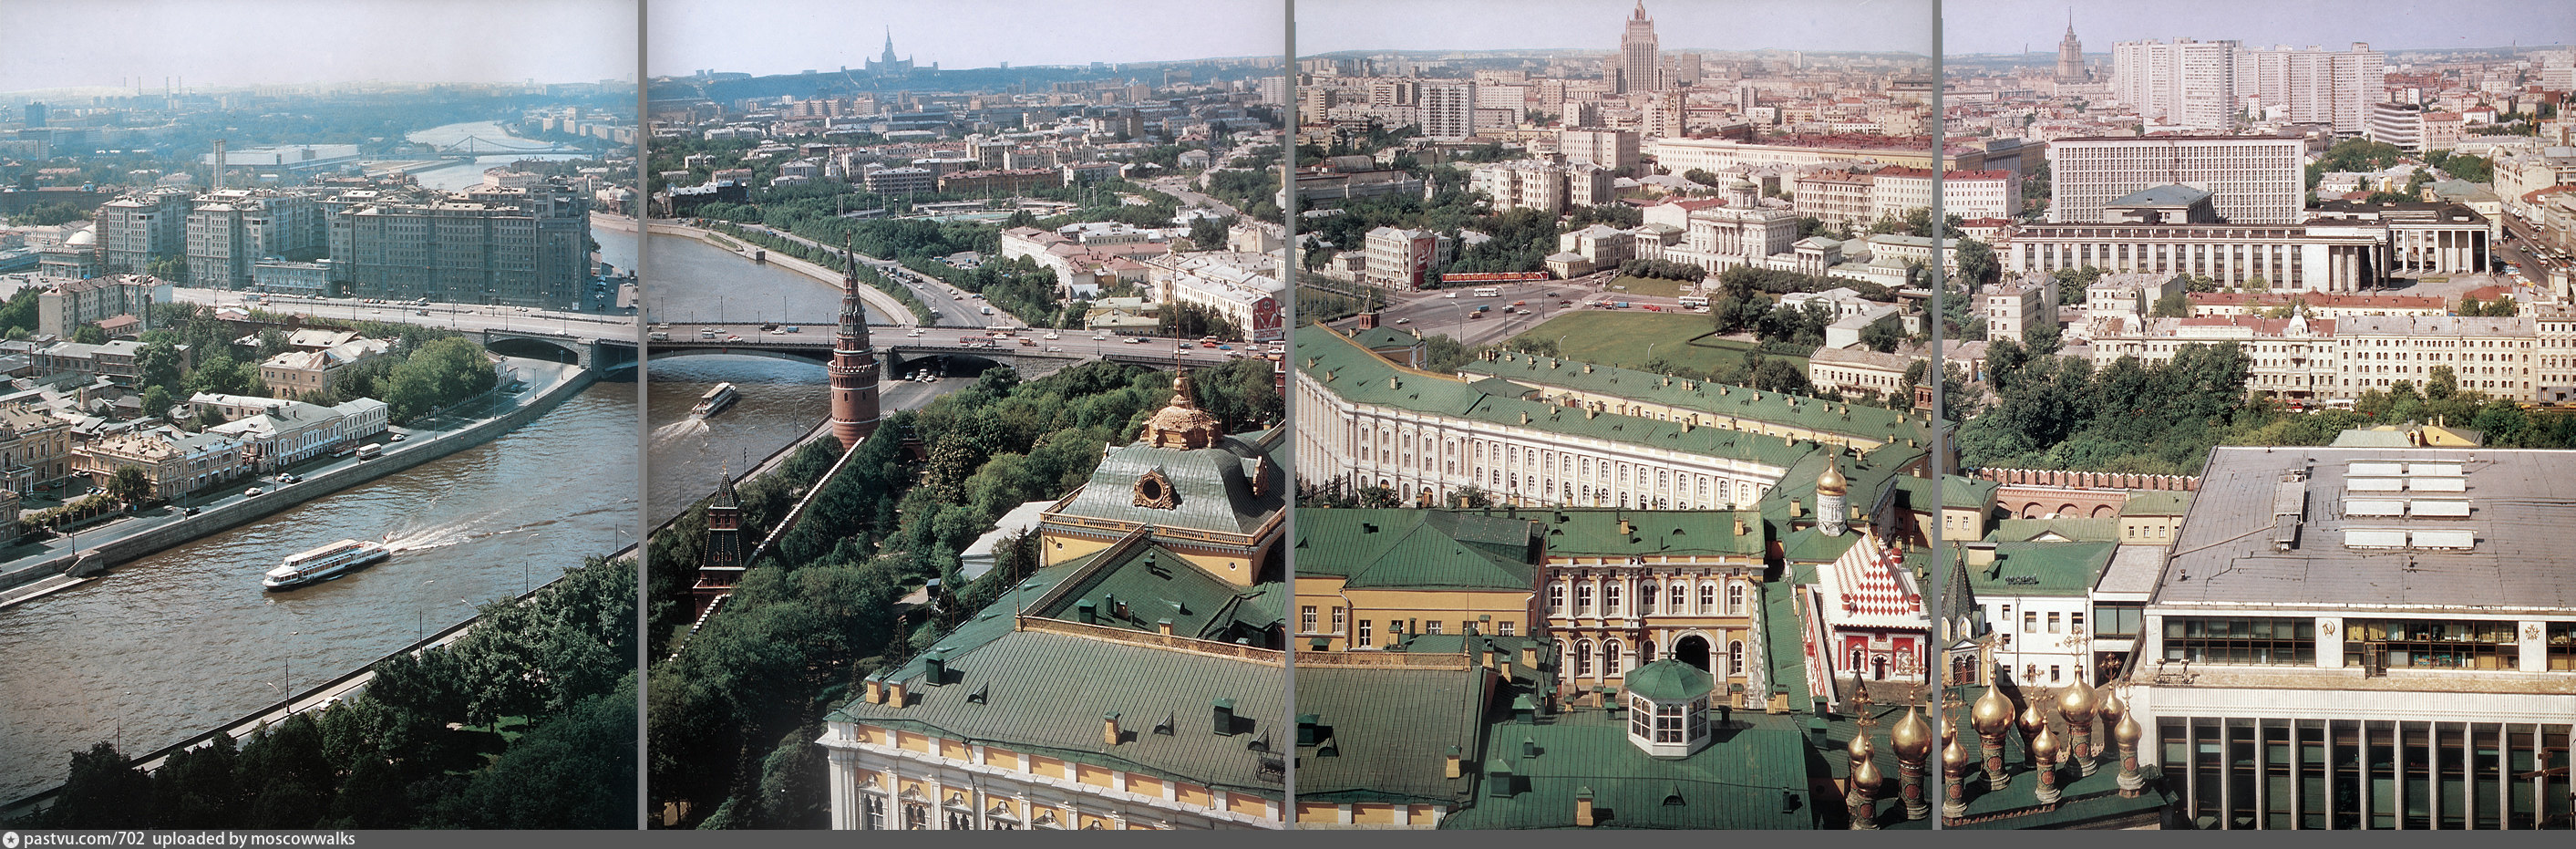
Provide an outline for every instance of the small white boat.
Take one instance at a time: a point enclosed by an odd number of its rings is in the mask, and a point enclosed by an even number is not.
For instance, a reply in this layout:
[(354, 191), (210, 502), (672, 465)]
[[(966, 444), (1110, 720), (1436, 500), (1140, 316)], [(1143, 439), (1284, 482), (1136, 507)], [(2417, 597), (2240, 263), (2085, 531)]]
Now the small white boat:
[(386, 558), (390, 553), (389, 549), (381, 542), (346, 539), (285, 558), (279, 566), (265, 573), (262, 583), (268, 590), (280, 590), (331, 579)]
[(739, 395), (733, 384), (728, 382), (718, 384), (703, 395), (700, 402), (693, 407), (691, 415), (701, 418), (709, 417), (721, 412), (737, 400)]

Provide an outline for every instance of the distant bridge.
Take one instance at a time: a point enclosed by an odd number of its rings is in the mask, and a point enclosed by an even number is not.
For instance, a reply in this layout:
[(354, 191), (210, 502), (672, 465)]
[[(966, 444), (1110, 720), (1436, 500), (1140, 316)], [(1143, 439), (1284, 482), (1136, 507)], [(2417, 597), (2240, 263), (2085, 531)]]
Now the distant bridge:
[(522, 142), (506, 142), (483, 139), (478, 136), (469, 136), (455, 143), (433, 146), (434, 151), (444, 154), (454, 154), (474, 156), (485, 155), (575, 153), (590, 153), (586, 149), (555, 143), (540, 142), (532, 145)]

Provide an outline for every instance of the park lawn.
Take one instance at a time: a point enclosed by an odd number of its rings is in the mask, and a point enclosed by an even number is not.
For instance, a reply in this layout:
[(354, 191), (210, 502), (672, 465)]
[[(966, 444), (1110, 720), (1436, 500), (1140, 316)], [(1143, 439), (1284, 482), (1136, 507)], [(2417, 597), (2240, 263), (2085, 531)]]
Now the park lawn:
[(1627, 287), (1623, 290), (1615, 288), (1607, 289), (1606, 294), (1615, 295), (1625, 294), (1630, 295), (1668, 297), (1677, 297), (1683, 293), (1683, 281), (1669, 279), (1626, 276), (1622, 275), (1610, 282), (1611, 287)]
[[(1712, 330), (1712, 319), (1706, 314), (1649, 312), (1634, 310), (1582, 310), (1559, 316), (1521, 334), (1515, 339), (1561, 341), (1561, 352), (1570, 360), (1641, 369), (1650, 359), (1666, 359), (1683, 366), (1704, 371), (1740, 362), (1744, 352), (1755, 349), (1755, 343), (1714, 337), (1698, 338)], [(1802, 372), (1808, 369), (1807, 357), (1766, 355), (1786, 360)]]

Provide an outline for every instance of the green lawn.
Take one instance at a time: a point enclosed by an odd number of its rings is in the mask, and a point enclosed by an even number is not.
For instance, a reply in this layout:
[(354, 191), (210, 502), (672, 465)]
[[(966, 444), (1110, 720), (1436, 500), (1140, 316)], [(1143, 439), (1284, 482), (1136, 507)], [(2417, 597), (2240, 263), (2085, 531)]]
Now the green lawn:
[[(1582, 310), (1560, 316), (1521, 334), (1518, 339), (1561, 341), (1562, 353), (1569, 359), (1639, 369), (1652, 359), (1667, 359), (1687, 367), (1708, 371), (1724, 364), (1740, 363), (1743, 353), (1754, 348), (1755, 343), (1711, 337), (1698, 339), (1713, 328), (1709, 315), (1657, 313), (1633, 310)], [(1771, 355), (1788, 361), (1802, 372), (1808, 367), (1807, 358)]]
[[(1624, 294), (1645, 296), (1676, 297), (1682, 294), (1683, 282), (1670, 279), (1621, 276), (1611, 281), (1608, 293), (1612, 295)], [(1625, 286), (1624, 290), (1615, 288)]]

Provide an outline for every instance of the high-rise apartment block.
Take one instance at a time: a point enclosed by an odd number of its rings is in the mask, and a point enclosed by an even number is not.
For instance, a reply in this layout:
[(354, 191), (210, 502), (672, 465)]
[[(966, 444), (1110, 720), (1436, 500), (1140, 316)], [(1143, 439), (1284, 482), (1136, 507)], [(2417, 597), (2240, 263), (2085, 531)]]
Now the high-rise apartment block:
[(2232, 126), (2238, 111), (2234, 106), (2236, 41), (2206, 42), (2180, 39), (2170, 44), (2155, 41), (2121, 42), (2114, 45), (2113, 96), (2155, 123), (2197, 130), (2226, 130)]
[(2384, 99), (2385, 57), (2364, 43), (2354, 42), (2348, 51), (2328, 51), (2318, 47), (2246, 50), (2235, 41), (2205, 42), (2181, 39), (2169, 44), (2156, 41), (2122, 42), (2114, 45), (2113, 95), (2147, 118), (2177, 127), (2206, 130), (2227, 130), (2249, 105), (2259, 110), (2260, 117), (2303, 123), (2331, 123), (2339, 134), (2363, 132), (2373, 103)]
[(2183, 184), (2211, 191), (2215, 210), (2228, 222), (2238, 224), (2280, 224), (2300, 221), (2305, 195), (2304, 142), (2295, 138), (2216, 136), (2152, 136), (2148, 137), (2072, 138), (2055, 140), (2049, 147), (2053, 199), (2049, 214), (2050, 223), (2103, 223), (2106, 204), (2137, 191), (2160, 185)]
[(190, 212), (190, 193), (179, 189), (158, 189), (112, 200), (100, 206), (105, 254), (104, 265), (109, 272), (142, 273), (155, 257), (182, 255), (185, 244), (186, 220)]
[(185, 219), (185, 253), (189, 286), (243, 290), (253, 283), (253, 266), (262, 258), (315, 259), (327, 246), (326, 214), (312, 198), (264, 190), (224, 190), (197, 197)]
[(1420, 124), (1424, 136), (1433, 140), (1454, 141), (1465, 139), (1475, 134), (1476, 85), (1468, 82), (1424, 84), (1420, 91)]

